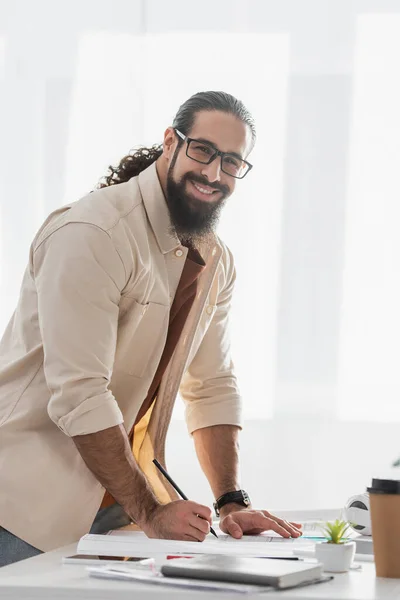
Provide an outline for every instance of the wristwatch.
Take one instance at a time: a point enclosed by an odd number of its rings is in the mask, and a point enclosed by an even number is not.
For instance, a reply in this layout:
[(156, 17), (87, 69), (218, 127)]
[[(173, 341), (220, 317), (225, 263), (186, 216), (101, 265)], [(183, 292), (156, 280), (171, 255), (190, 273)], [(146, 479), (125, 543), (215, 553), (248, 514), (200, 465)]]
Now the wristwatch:
[(250, 499), (247, 493), (243, 490), (234, 491), (228, 492), (220, 496), (213, 505), (215, 512), (217, 517), (220, 516), (220, 509), (224, 506), (229, 503), (233, 503), (241, 505), (246, 507), (251, 505)]

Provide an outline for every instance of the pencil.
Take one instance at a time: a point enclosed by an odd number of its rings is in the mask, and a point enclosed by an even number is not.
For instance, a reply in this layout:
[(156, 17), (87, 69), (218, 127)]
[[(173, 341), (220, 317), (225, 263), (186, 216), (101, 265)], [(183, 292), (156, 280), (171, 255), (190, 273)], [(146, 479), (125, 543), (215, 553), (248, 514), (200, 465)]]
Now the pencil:
[[(188, 500), (188, 498), (173, 480), (170, 476), (158, 461), (157, 459), (153, 459), (153, 462), (155, 465), (160, 471), (179, 495), (180, 495), (183, 500)], [(218, 537), (216, 533), (212, 527), (210, 527), (210, 533), (212, 533), (217, 539)]]

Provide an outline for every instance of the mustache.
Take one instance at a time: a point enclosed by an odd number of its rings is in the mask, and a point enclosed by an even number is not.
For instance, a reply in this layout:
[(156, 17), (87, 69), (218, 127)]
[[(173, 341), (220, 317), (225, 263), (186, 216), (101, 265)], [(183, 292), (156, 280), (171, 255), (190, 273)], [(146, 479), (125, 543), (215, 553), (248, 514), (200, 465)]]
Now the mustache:
[(226, 186), (221, 184), (215, 183), (211, 183), (206, 179), (201, 177), (196, 174), (187, 173), (186, 175), (185, 173), (184, 180), (186, 181), (190, 180), (195, 182), (201, 185), (209, 187), (217, 191), (219, 191), (226, 195), (229, 193), (229, 188)]

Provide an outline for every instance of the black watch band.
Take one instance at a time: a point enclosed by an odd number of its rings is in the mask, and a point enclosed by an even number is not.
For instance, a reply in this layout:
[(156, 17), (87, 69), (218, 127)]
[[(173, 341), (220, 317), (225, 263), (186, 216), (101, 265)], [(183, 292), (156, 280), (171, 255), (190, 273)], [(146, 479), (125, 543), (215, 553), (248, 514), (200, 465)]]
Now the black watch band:
[(243, 490), (234, 491), (228, 492), (220, 496), (213, 505), (215, 510), (217, 518), (220, 514), (220, 509), (224, 506), (229, 503), (233, 503), (241, 505), (246, 507), (251, 504), (250, 499), (247, 493)]

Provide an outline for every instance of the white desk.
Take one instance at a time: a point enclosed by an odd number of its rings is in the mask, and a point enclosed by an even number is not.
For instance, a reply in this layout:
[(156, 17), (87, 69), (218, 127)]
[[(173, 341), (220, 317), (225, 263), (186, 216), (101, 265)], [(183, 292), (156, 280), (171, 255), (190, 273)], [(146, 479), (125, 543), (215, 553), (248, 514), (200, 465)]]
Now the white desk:
[[(145, 600), (195, 600), (206, 597), (207, 592), (175, 589), (160, 589), (153, 586), (121, 581), (101, 580), (88, 577), (84, 566), (66, 565), (61, 564), (61, 557), (75, 553), (76, 545), (71, 545), (64, 548), (17, 563), (0, 569), (0, 600), (65, 600), (70, 598), (76, 600), (132, 600), (138, 598)], [(394, 600), (400, 597), (400, 580), (375, 578), (374, 563), (362, 563), (362, 571), (352, 571), (346, 574), (336, 575), (333, 581), (312, 586), (285, 591), (268, 591), (264, 598), (272, 600)], [(209, 592), (207, 598), (226, 600), (252, 599), (261, 597), (257, 595), (249, 595)]]
[[(284, 591), (268, 590), (265, 595), (248, 595), (199, 591), (157, 588), (153, 586), (130, 582), (94, 579), (88, 576), (85, 565), (62, 565), (61, 557), (76, 554), (76, 543), (65, 547), (0, 569), (0, 600), (132, 600), (136, 598), (147, 600), (197, 600), (203, 598), (227, 600), (251, 599), (263, 597), (269, 600), (390, 600), (400, 599), (400, 580), (376, 578), (374, 563), (362, 562), (362, 571), (351, 571), (345, 574), (337, 574), (332, 581), (307, 587)], [(318, 518), (330, 519), (337, 517), (337, 510), (330, 511), (275, 511), (288, 520)]]

